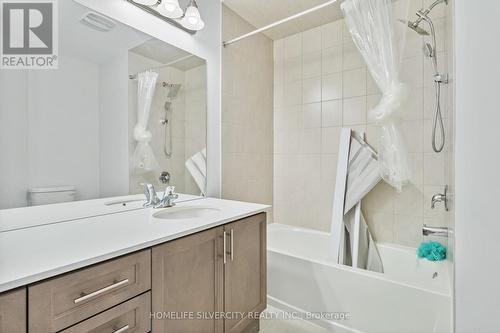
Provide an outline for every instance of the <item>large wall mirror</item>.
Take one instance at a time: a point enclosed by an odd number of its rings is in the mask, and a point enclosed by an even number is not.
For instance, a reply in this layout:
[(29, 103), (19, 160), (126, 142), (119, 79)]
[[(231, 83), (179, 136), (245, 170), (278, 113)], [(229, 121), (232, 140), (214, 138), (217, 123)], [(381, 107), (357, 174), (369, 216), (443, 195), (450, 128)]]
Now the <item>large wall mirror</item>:
[(203, 195), (206, 191), (206, 108), (206, 64), (204, 60), (88, 9), (72, 1), (59, 1), (59, 68), (50, 70), (0, 70), (0, 209), (30, 206), (73, 200), (83, 200), (143, 193), (143, 183), (153, 183), (160, 191), (167, 181), (180, 193)]

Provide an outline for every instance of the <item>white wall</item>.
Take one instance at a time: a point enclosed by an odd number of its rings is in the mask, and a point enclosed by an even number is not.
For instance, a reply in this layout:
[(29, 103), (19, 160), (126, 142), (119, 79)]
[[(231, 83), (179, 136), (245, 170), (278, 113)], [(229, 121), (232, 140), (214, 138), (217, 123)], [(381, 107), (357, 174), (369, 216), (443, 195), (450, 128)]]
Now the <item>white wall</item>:
[(497, 97), (499, 90), (500, 67), (498, 64), (500, 53), (498, 17), (500, 12), (500, 2), (496, 0), (473, 1), (467, 0), (455, 0), (456, 118), (456, 178), (455, 257), (456, 333), (477, 332), (486, 333), (499, 331), (500, 323), (500, 269), (498, 262), (500, 227), (499, 214), (497, 208), (500, 195), (500, 185), (499, 168), (500, 160), (498, 145), (500, 141), (498, 126), (500, 122), (500, 108)]
[(64, 185), (75, 185), (77, 189), (77, 200), (99, 198), (99, 87), (98, 66), (90, 62), (74, 59), (66, 58), (61, 61), (58, 71), (33, 71), (28, 74), (29, 79), (27, 93), (29, 97), (28, 108), (28, 129), (21, 134), (28, 135), (28, 178), (30, 187), (40, 187)]
[(0, 149), (2, 156), (0, 166), (1, 179), (0, 202), (0, 209), (25, 206), (28, 188), (67, 185), (75, 185), (77, 189), (77, 199), (89, 199), (99, 197), (99, 87), (98, 66), (88, 61), (66, 58), (61, 61), (58, 71), (15, 71), (2, 73), (0, 81), (0, 133)]
[(208, 165), (208, 196), (220, 196), (221, 180), (221, 4), (220, 0), (202, 0), (198, 4), (207, 27), (195, 35), (191, 35), (122, 0), (77, 0), (77, 2), (99, 12), (179, 48), (183, 49), (207, 61), (207, 111), (208, 117), (207, 124), (208, 128), (207, 143)]
[[(26, 205), (26, 189), (28, 186), (28, 156), (27, 152), (28, 148), (28, 136), (24, 135), (28, 122), (26, 90), (19, 87), (27, 87), (28, 77), (26, 71), (8, 71), (4, 70), (0, 76), (0, 124), (1, 125), (0, 136), (0, 209), (9, 208)], [(7, 123), (9, 126), (2, 126)]]
[(99, 130), (100, 176), (100, 197), (108, 197), (122, 195), (129, 192), (129, 158), (128, 135), (129, 131), (128, 110), (128, 52), (124, 52), (122, 56), (118, 56), (104, 64), (100, 65), (99, 77), (100, 95)]

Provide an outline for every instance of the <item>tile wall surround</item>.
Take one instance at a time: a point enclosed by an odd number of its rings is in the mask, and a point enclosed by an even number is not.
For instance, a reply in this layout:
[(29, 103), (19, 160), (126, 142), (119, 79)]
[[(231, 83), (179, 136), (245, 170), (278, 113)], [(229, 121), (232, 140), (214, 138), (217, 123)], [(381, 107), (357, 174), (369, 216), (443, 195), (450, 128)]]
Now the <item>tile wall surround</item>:
[[(342, 19), (334, 22), (274, 41), (274, 222), (288, 224), (329, 231), (335, 180), (340, 127), (350, 127), (357, 131), (364, 131), (370, 144), (378, 150), (378, 126), (368, 119), (367, 112), (379, 102), (381, 94), (367, 70), (365, 63), (352, 41), (350, 34)], [(402, 68), (402, 80), (410, 85), (411, 91), (408, 105), (401, 115), (400, 127), (406, 141), (412, 167), (414, 171), (411, 182), (402, 193), (397, 193), (385, 183), (381, 183), (363, 200), (363, 209), (368, 223), (377, 240), (416, 247), (422, 239), (421, 228), (424, 223), (436, 226), (446, 225), (448, 218), (442, 207), (430, 210), (430, 199), (433, 194), (442, 192), (445, 183), (446, 153), (437, 154), (432, 151), (431, 143), (432, 120), (435, 106), (431, 63), (422, 53), (423, 38), (409, 30)], [(441, 71), (447, 71), (446, 38), (446, 9), (437, 7), (431, 15), (435, 22), (437, 32), (439, 64)], [(430, 4), (428, 0), (411, 1), (410, 18), (417, 9)], [(447, 123), (447, 86), (442, 95), (444, 116)]]
[[(223, 48), (222, 55), (222, 198), (240, 200), (268, 204), (272, 204), (273, 200), (273, 46), (272, 40), (260, 34)], [(222, 26), (223, 40), (229, 39), (254, 29), (255, 28), (223, 4)], [(271, 213), (268, 219), (272, 219)]]

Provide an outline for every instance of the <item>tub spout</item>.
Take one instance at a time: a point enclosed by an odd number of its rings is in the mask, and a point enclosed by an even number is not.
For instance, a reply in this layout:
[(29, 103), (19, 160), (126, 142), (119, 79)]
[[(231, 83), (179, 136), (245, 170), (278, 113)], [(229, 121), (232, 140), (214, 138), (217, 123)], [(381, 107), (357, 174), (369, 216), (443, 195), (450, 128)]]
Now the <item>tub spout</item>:
[(448, 235), (449, 231), (447, 227), (430, 227), (424, 224), (423, 229), (422, 227), (422, 232), (424, 236), (431, 236), (448, 237)]

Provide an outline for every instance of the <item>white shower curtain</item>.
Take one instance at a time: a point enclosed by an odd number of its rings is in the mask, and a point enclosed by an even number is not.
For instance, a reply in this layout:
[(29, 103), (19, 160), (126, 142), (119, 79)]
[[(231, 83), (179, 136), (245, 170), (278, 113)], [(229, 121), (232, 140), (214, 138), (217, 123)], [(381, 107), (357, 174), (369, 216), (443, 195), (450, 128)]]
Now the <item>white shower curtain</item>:
[(135, 173), (140, 174), (155, 170), (159, 168), (159, 166), (152, 149), (149, 144), (152, 138), (151, 132), (147, 129), (149, 120), (151, 106), (158, 74), (151, 71), (147, 71), (138, 74), (138, 94), (137, 98), (138, 102), (137, 109), (137, 123), (134, 128), (134, 138), (137, 142), (137, 144), (133, 156), (133, 168)]
[(341, 5), (346, 24), (358, 49), (362, 55), (373, 78), (380, 89), (383, 95), (378, 105), (369, 112), (369, 117), (379, 125), (381, 132), (380, 136), (379, 161), (381, 165), (381, 177), (400, 192), (411, 177), (407, 151), (402, 137), (397, 125), (398, 113), (402, 108), (408, 95), (408, 87), (399, 79), (401, 56), (404, 47), (406, 26), (397, 20), (407, 20), (408, 0), (398, 0), (394, 3), (390, 0), (345, 0)]

